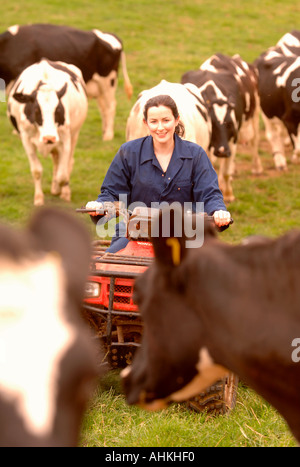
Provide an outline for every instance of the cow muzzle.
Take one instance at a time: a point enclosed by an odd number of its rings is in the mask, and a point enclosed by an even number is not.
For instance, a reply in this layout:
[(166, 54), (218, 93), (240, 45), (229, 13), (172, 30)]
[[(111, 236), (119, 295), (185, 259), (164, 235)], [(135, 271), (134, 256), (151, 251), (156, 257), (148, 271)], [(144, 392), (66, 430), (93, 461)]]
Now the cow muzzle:
[(140, 407), (149, 411), (156, 411), (161, 410), (165, 408), (169, 405), (167, 399), (156, 399), (154, 394), (150, 393), (145, 390), (140, 388), (137, 382), (135, 383), (132, 378), (132, 371), (131, 366), (127, 366), (120, 374), (121, 378), (126, 397), (126, 400), (129, 405), (135, 405)]
[(58, 138), (56, 136), (52, 135), (47, 135), (42, 137), (42, 143), (45, 144), (54, 144), (58, 142)]
[(221, 146), (217, 148), (213, 148), (213, 153), (216, 157), (223, 158), (229, 158), (231, 156), (231, 152), (230, 149), (223, 146)]

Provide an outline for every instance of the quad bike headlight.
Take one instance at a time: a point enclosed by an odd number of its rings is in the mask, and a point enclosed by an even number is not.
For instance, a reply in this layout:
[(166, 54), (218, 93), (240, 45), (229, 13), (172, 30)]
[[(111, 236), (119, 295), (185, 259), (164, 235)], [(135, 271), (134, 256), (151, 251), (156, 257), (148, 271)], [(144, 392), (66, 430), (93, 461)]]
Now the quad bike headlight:
[(100, 294), (100, 284), (97, 282), (88, 281), (85, 286), (85, 298), (95, 298), (99, 296)]

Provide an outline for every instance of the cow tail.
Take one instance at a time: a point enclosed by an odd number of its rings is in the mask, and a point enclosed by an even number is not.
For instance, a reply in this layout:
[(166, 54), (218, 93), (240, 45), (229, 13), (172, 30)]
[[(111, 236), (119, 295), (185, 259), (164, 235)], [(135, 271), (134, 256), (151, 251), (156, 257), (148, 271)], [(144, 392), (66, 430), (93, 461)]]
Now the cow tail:
[(126, 60), (125, 52), (122, 49), (121, 56), (122, 69), (124, 80), (124, 86), (128, 99), (131, 99), (133, 92), (133, 88), (130, 81), (129, 76), (127, 71)]

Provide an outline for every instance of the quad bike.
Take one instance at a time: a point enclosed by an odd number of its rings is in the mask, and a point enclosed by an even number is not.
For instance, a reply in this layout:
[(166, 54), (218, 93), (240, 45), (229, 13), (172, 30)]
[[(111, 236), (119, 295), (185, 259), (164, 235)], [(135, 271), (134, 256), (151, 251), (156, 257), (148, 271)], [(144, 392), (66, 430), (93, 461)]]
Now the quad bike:
[[(93, 244), (93, 250), (89, 277), (86, 286), (83, 308), (84, 315), (100, 340), (105, 355), (103, 363), (114, 369), (121, 369), (131, 364), (135, 351), (140, 344), (143, 330), (143, 323), (137, 306), (133, 300), (133, 288), (135, 279), (146, 270), (153, 261), (154, 255), (152, 244), (148, 239), (149, 225), (153, 211), (149, 208), (137, 208), (131, 213), (126, 212), (127, 218), (127, 236), (130, 240), (126, 247), (116, 253), (105, 252), (110, 241), (97, 240)], [(238, 376), (229, 372), (227, 376), (187, 402), (188, 407), (199, 412), (205, 411), (216, 414), (223, 414), (229, 412), (235, 407), (238, 382)], [(98, 219), (103, 215), (107, 220), (114, 215), (118, 216), (121, 212), (111, 203), (105, 203), (102, 211), (97, 210)], [(81, 208), (77, 212), (93, 213), (92, 211)], [(91, 219), (96, 223), (95, 218)]]

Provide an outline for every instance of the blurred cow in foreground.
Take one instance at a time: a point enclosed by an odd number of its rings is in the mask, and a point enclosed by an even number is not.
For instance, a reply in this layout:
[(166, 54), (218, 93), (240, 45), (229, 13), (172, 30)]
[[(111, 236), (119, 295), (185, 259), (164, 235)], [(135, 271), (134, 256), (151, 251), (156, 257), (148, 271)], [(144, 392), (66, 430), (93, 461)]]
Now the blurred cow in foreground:
[(143, 122), (143, 112), (146, 102), (151, 98), (158, 95), (169, 95), (175, 102), (177, 106), (180, 118), (180, 122), (184, 124), (185, 132), (183, 138), (198, 144), (206, 151), (208, 150), (211, 134), (211, 122), (204, 104), (196, 86), (189, 84), (185, 85), (177, 83), (171, 83), (163, 79), (158, 85), (150, 89), (142, 91), (139, 95), (138, 99), (131, 111), (127, 121), (126, 132), (126, 139), (127, 141), (146, 136), (149, 134), (146, 126)]
[(89, 268), (90, 248), (90, 240), (85, 229), (72, 215), (51, 209), (42, 208), (34, 216), (28, 228), (20, 231), (5, 225), (0, 225), (0, 425), (0, 446), (73, 446), (77, 444), (83, 414), (92, 391), (97, 373), (95, 352), (89, 331), (81, 315), (81, 308), (85, 283)]
[(60, 195), (63, 200), (70, 201), (71, 193), (69, 183), (74, 160), (74, 153), (80, 130), (87, 114), (87, 99), (85, 85), (80, 70), (74, 66), (59, 62), (51, 62), (45, 59), (25, 69), (12, 86), (8, 98), (8, 116), (20, 136), (28, 158), (35, 186), (34, 205), (44, 205), (44, 196), (42, 188), (42, 166), (37, 156), (37, 151), (45, 156), (51, 152), (53, 160), (53, 176), (51, 190), (52, 195)]
[[(300, 441), (300, 273), (300, 231), (291, 232), (277, 239), (261, 239), (240, 245), (229, 245), (218, 240), (211, 225), (205, 223), (203, 247), (196, 249), (186, 247), (186, 243), (193, 240), (184, 236), (156, 237), (152, 238), (155, 254), (155, 261), (140, 278), (136, 280), (134, 298), (141, 312), (144, 328), (141, 346), (137, 351), (131, 366), (124, 369), (122, 374), (128, 404), (136, 404), (151, 410), (165, 407), (169, 402), (187, 400), (213, 384), (230, 370), (274, 406), (285, 419), (296, 439)], [(184, 232), (184, 226), (176, 222), (173, 232)], [(179, 223), (183, 218), (173, 214)]]

